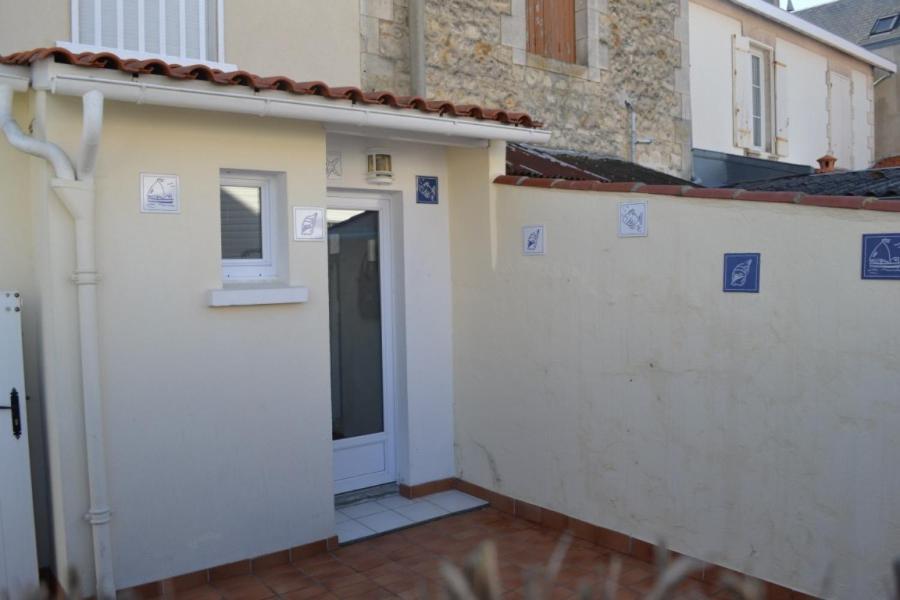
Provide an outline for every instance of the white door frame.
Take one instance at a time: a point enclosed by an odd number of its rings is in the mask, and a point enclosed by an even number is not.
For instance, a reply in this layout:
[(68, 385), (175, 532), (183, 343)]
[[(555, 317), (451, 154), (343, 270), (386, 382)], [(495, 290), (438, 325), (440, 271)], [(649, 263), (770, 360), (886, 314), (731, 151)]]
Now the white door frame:
[[(397, 450), (396, 431), (397, 397), (395, 329), (396, 300), (395, 296), (393, 226), (390, 196), (373, 193), (344, 192), (328, 191), (327, 208), (375, 211), (379, 213), (379, 257), (382, 349), (383, 432), (333, 441), (334, 463), (334, 485), (336, 494), (397, 481)], [(377, 452), (379, 448), (383, 452), (384, 470), (361, 475), (345, 476), (342, 472), (342, 458), (352, 461), (359, 452)]]

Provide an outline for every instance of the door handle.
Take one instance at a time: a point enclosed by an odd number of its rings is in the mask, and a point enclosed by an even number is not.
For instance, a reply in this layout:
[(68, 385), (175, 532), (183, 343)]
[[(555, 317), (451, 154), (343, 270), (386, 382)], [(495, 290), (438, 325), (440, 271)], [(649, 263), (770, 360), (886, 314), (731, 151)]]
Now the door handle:
[(11, 410), (12, 429), (15, 439), (20, 439), (22, 433), (19, 397), (18, 391), (13, 387), (10, 393), (10, 406), (0, 406), (0, 410)]

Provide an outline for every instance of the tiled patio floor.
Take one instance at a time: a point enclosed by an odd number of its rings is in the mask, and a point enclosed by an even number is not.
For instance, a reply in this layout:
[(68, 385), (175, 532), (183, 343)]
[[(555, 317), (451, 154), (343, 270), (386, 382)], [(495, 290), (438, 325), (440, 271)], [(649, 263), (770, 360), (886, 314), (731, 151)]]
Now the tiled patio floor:
[[(522, 598), (525, 569), (546, 563), (559, 538), (559, 532), (548, 530), (523, 519), (510, 516), (488, 507), (444, 518), (346, 545), (332, 552), (253, 574), (214, 581), (208, 585), (180, 593), (176, 597), (194, 600), (220, 599), (237, 600), (260, 600), (282, 598), (289, 600), (350, 598), (439, 598), (439, 566), (444, 559), (460, 564), (482, 540), (493, 539), (498, 547), (501, 576), (506, 598)], [(572, 542), (551, 598), (573, 598), (580, 582), (595, 577), (597, 565), (607, 564), (616, 553), (578, 539)], [(618, 600), (630, 600), (640, 597), (653, 585), (653, 570), (650, 564), (619, 554), (622, 564)], [(682, 598), (697, 597), (689, 594), (702, 591), (710, 594), (717, 590), (691, 580), (681, 587)], [(713, 598), (728, 598), (721, 592)]]
[(448, 490), (412, 500), (393, 494), (338, 507), (336, 511), (336, 533), (341, 544), (444, 517), (486, 505), (486, 501), (456, 490)]

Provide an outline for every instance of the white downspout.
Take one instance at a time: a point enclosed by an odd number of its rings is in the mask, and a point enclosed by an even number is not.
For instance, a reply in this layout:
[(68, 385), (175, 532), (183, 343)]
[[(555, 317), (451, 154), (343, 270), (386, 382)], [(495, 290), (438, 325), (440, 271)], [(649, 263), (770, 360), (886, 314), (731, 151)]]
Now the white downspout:
[(78, 302), (83, 404), (90, 506), (85, 518), (91, 523), (96, 584), (96, 598), (110, 600), (116, 598), (111, 547), (105, 449), (99, 364), (97, 301), (96, 287), (98, 279), (95, 262), (95, 210), (96, 198), (93, 178), (103, 119), (103, 95), (94, 89), (83, 95), (83, 130), (77, 170), (63, 150), (53, 143), (36, 139), (24, 134), (12, 116), (12, 88), (0, 84), (0, 125), (10, 144), (22, 151), (47, 160), (53, 167), (56, 176), (50, 181), (51, 187), (74, 219), (76, 248), (74, 281), (78, 290)]

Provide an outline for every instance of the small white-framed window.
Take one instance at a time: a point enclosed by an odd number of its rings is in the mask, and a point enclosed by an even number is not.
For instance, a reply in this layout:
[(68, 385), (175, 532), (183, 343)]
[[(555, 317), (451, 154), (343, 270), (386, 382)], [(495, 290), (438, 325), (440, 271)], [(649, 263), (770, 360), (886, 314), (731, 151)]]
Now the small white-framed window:
[(230, 170), (220, 173), (220, 215), (222, 271), (224, 281), (250, 281), (274, 279), (278, 276), (277, 263), (277, 219), (279, 199), (275, 197), (279, 189), (274, 175)]
[(772, 67), (769, 51), (756, 46), (750, 46), (750, 61), (751, 137), (751, 144), (753, 148), (762, 152), (769, 152), (772, 147), (772, 125), (771, 116), (773, 112), (773, 99), (771, 81), (771, 73)]
[(225, 70), (235, 70), (235, 66), (224, 63), (224, 27), (223, 0), (71, 0), (71, 42), (61, 41), (56, 44), (75, 52), (91, 52), (110, 51), (124, 58), (148, 59), (159, 58), (171, 63), (186, 64), (204, 64)]

